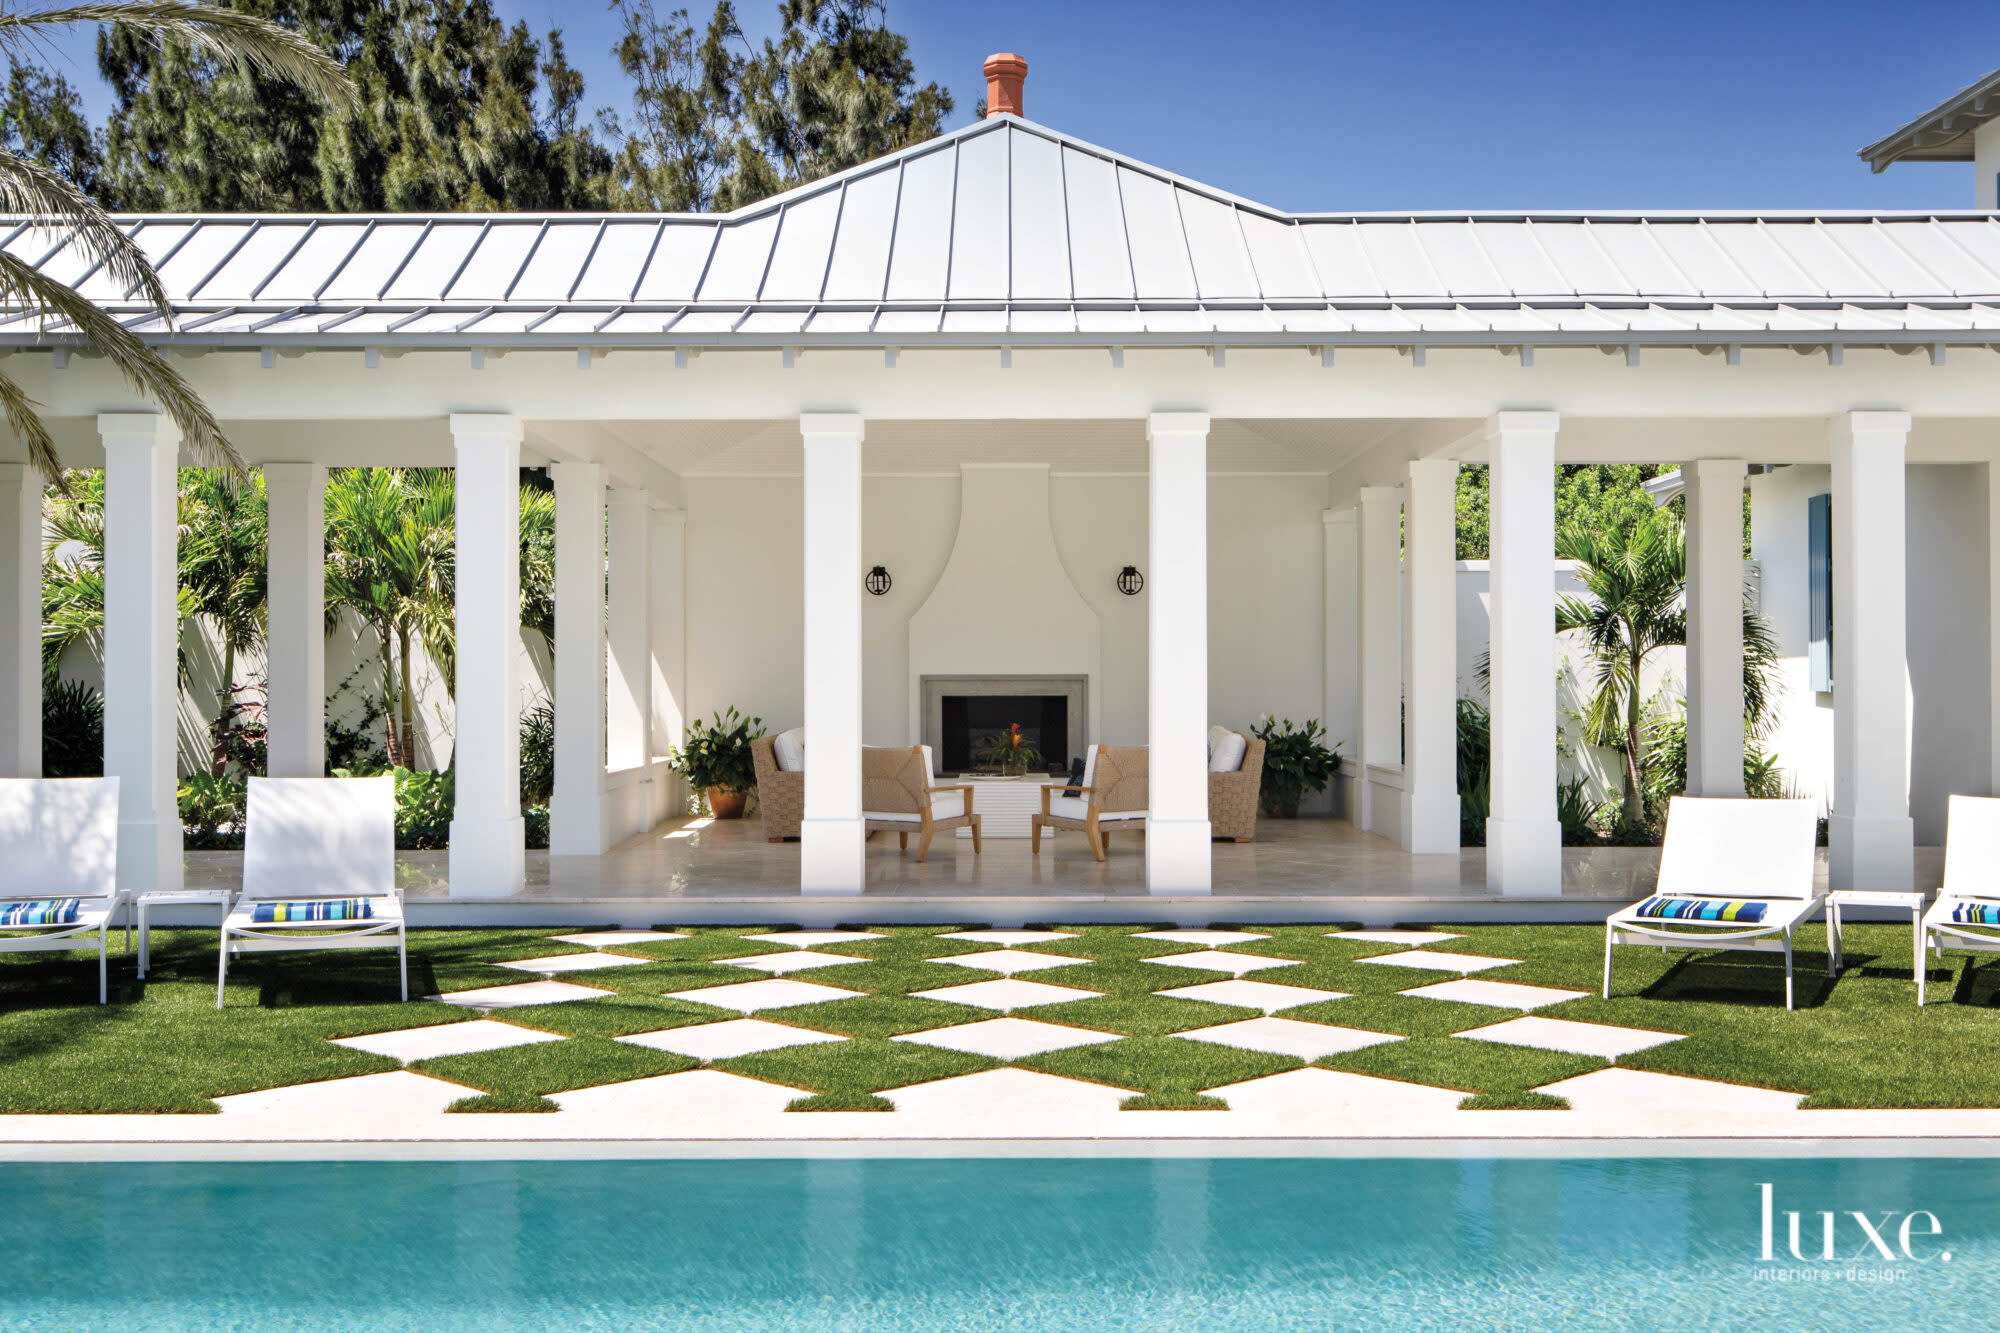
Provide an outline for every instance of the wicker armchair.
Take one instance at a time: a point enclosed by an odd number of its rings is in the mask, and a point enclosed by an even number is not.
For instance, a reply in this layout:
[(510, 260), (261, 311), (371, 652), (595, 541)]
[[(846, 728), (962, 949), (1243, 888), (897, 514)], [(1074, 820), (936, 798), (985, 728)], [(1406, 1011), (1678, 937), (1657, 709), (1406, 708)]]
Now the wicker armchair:
[(775, 842), (800, 837), (805, 795), (804, 771), (784, 771), (778, 767), (774, 750), (775, 737), (766, 736), (752, 742), (760, 814), (768, 841)]
[(893, 832), (898, 835), (900, 850), (907, 852), (911, 832), (919, 836), (916, 860), (922, 864), (936, 832), (970, 828), (975, 855), (982, 851), (981, 818), (973, 809), (972, 785), (932, 786), (929, 752), (920, 747), (864, 747), (862, 754), (862, 798), (864, 827), (868, 833)]
[(1068, 789), (1057, 783), (1041, 788), (1041, 812), (1031, 819), (1031, 852), (1038, 854), (1043, 828), (1083, 831), (1096, 861), (1105, 861), (1108, 834), (1115, 829), (1143, 832), (1149, 795), (1148, 780), (1149, 771), (1148, 750), (1143, 746), (1118, 747), (1098, 746), (1090, 748), (1082, 788)]
[(1226, 838), (1239, 843), (1254, 840), (1266, 743), (1261, 739), (1248, 736), (1246, 751), (1240, 768), (1233, 772), (1210, 772), (1209, 777), (1209, 816), (1212, 838)]

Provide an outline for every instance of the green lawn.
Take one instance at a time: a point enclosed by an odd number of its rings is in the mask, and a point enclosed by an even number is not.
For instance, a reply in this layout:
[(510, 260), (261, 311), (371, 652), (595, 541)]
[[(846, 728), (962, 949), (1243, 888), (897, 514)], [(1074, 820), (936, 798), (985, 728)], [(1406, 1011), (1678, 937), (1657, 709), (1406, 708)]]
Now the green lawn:
[[(1828, 983), (1820, 927), (1801, 934), (1798, 1010), (1782, 1009), (1779, 960), (1756, 955), (1671, 955), (1621, 948), (1609, 1002), (1596, 996), (1604, 933), (1595, 925), (1444, 926), (1465, 937), (1427, 948), (1522, 959), (1480, 977), (1587, 992), (1538, 1014), (1684, 1034), (1686, 1039), (1623, 1058), (1621, 1065), (1804, 1093), (1809, 1107), (2000, 1107), (2000, 967), (1973, 971), (1961, 956), (1932, 969), (1932, 1005), (1914, 1004), (1907, 925), (1849, 926), (1847, 972)], [(206, 1112), (217, 1095), (396, 1069), (396, 1061), (332, 1045), (328, 1039), (467, 1020), (477, 1013), (429, 1001), (396, 1004), (391, 952), (258, 956), (232, 968), (226, 1008), (214, 1009), (215, 931), (169, 930), (154, 932), (154, 976), (138, 983), (129, 955), (113, 955), (111, 1005), (95, 1005), (95, 960), (84, 955), (0, 955), (0, 1112)], [(853, 999), (759, 1012), (759, 1019), (849, 1038), (718, 1061), (714, 1067), (797, 1089), (796, 1109), (888, 1110), (883, 1091), (1003, 1065), (1003, 1061), (891, 1038), (996, 1017), (996, 1012), (909, 994), (1000, 975), (928, 960), (994, 946), (935, 938), (954, 927), (871, 927), (886, 936), (824, 948), (855, 963), (796, 973), (795, 978), (864, 993)], [(561, 1035), (569, 1040), (424, 1061), (414, 1068), (468, 1088), (461, 1110), (548, 1110), (547, 1094), (699, 1067), (695, 1059), (614, 1041), (615, 1037), (739, 1017), (734, 1011), (665, 995), (763, 977), (719, 961), (782, 948), (741, 938), (773, 927), (690, 928), (690, 938), (619, 946), (633, 964), (564, 978), (615, 993), (604, 998), (496, 1012), (497, 1020)], [(1219, 973), (1142, 961), (1199, 947), (1132, 938), (1148, 925), (1060, 926), (1078, 937), (1025, 948), (1090, 960), (1022, 978), (1105, 993), (1099, 998), (1017, 1011), (1017, 1016), (1117, 1035), (1117, 1040), (1023, 1058), (1017, 1066), (1124, 1089), (1133, 1109), (1219, 1108), (1209, 1089), (1303, 1066), (1299, 1059), (1180, 1039), (1171, 1034), (1254, 1017), (1256, 1011), (1155, 993), (1220, 979)], [(1284, 1012), (1286, 1018), (1398, 1035), (1407, 1039), (1321, 1060), (1321, 1066), (1459, 1090), (1468, 1108), (1562, 1106), (1533, 1088), (1606, 1066), (1605, 1060), (1462, 1039), (1453, 1034), (1518, 1016), (1518, 1011), (1396, 994), (1453, 975), (1357, 962), (1400, 947), (1326, 936), (1333, 924), (1246, 927), (1271, 937), (1228, 949), (1293, 961), (1250, 974), (1253, 980), (1351, 993)], [(568, 930), (417, 930), (409, 936), (413, 996), (533, 980), (495, 963), (587, 949), (548, 940)]]

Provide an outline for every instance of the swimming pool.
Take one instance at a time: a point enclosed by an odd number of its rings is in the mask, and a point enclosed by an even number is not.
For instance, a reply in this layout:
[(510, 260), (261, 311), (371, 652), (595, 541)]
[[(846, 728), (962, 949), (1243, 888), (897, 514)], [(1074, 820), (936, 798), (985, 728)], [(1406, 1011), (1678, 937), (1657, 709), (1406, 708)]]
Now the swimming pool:
[[(2000, 1161), (1935, 1159), (1735, 1160), (958, 1160), (9, 1165), (0, 1169), (0, 1329), (461, 1332), (1014, 1330), (1601, 1329), (1907, 1328), (2000, 1309)], [(1825, 1260), (1823, 1211), (1834, 1213), (1835, 1260)], [(1790, 1253), (1790, 1213), (1799, 1213), (1802, 1261)], [(1762, 1260), (1767, 1184), (1773, 1259)]]

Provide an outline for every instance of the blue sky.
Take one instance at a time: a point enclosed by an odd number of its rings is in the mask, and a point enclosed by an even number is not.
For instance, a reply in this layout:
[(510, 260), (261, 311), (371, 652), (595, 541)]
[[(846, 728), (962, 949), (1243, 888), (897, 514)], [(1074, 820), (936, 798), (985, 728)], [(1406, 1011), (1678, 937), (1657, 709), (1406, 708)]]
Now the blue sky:
[[(2000, 4), (1940, 0), (1921, 6), (1829, 0), (1469, 3), (1225, 0), (890, 0), (890, 23), (910, 36), (921, 78), (943, 81), (960, 103), (953, 123), (965, 123), (984, 88), (979, 66), (988, 53), (1012, 49), (1030, 61), (1025, 107), (1031, 119), (1273, 206), (1292, 209), (1567, 208), (1951, 208), (1971, 205), (1970, 165), (1901, 165), (1874, 176), (1853, 152), (2000, 64)], [(618, 26), (599, 0), (496, 0), (501, 11), (539, 28), (561, 26), (595, 104), (615, 104), (624, 92), (609, 51)], [(771, 24), (776, 0), (738, 0), (747, 28)], [(71, 77), (96, 85), (87, 44), (76, 43)], [(663, 10), (682, 2), (705, 18), (709, 0), (661, 0)]]

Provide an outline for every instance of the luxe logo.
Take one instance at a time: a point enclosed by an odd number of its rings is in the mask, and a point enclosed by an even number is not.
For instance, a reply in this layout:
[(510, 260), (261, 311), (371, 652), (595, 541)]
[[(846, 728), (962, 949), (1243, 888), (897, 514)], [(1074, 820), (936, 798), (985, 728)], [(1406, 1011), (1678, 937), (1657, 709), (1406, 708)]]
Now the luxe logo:
[[(1762, 1219), (1760, 1260), (1774, 1261), (1778, 1217), (1783, 1216), (1786, 1240), (1791, 1258), (1832, 1262), (1881, 1261), (1950, 1262), (1952, 1252), (1918, 1253), (1912, 1242), (1942, 1236), (1940, 1219), (1928, 1211), (1867, 1213), (1860, 1211), (1777, 1211), (1773, 1183), (1760, 1183)], [(1816, 1218), (1816, 1223), (1802, 1223), (1802, 1217)]]

